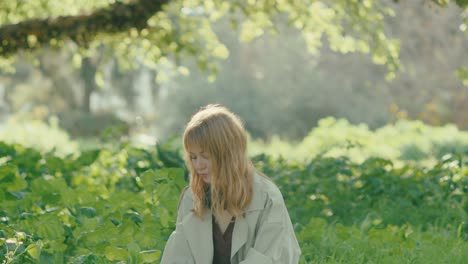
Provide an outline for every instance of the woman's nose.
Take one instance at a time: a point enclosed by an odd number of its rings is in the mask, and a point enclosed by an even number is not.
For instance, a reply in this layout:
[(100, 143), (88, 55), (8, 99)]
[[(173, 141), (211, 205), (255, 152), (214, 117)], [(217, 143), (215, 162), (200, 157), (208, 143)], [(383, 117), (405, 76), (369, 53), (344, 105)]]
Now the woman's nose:
[(203, 169), (204, 167), (204, 166), (203, 162), (198, 159), (194, 162), (196, 163), (194, 164), (196, 169)]

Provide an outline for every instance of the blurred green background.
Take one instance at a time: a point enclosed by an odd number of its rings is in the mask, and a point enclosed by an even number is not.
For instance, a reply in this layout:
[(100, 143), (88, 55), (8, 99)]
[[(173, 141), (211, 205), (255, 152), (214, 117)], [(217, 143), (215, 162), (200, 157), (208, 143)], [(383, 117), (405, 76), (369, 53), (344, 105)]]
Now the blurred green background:
[(379, 1), (375, 0), (250, 0), (242, 1), (198, 0), (38, 0), (22, 1), (0, 1), (0, 262), (8, 263), (158, 263), (169, 233), (174, 229), (177, 198), (188, 179), (183, 161), (180, 136), (191, 115), (201, 106), (211, 103), (222, 103), (243, 118), (249, 134), (249, 154), (257, 167), (271, 177), (282, 191), (303, 253), (300, 263), (465, 263), (468, 256), (468, 57), (468, 0)]
[[(47, 136), (46, 127), (50, 127), (52, 133), (66, 132), (71, 140), (93, 144), (109, 127), (117, 128), (121, 134), (151, 144), (181, 133), (190, 115), (203, 105), (210, 103), (223, 103), (243, 118), (252, 139), (264, 142), (281, 140), (299, 143), (319, 125), (319, 120), (331, 117), (374, 130), (402, 120), (419, 120), (430, 126), (450, 125), (454, 129), (464, 130), (468, 128), (468, 92), (466, 69), (468, 60), (465, 5), (463, 1), (366, 1), (298, 1), (294, 2), (258, 1), (233, 4), (223, 1), (171, 1), (165, 10), (150, 17), (145, 28), (138, 29), (129, 22), (128, 29), (117, 28), (115, 18), (109, 17), (110, 30), (88, 35), (85, 23), (63, 28), (61, 34), (45, 29), (38, 33), (17, 23), (18, 35), (4, 33), (3, 43), (20, 42), (22, 32), (27, 36), (25, 47), (5, 46), (0, 61), (0, 101), (1, 139), (10, 142), (49, 145), (38, 141), (57, 140), (60, 146), (62, 136)], [(0, 4), (1, 25), (9, 25), (35, 18), (55, 18), (65, 15), (92, 14), (101, 8), (112, 9), (112, 1), (37, 1), (5, 1)], [(81, 38), (72, 36), (82, 26)], [(38, 42), (45, 34), (47, 40), (43, 45)]]

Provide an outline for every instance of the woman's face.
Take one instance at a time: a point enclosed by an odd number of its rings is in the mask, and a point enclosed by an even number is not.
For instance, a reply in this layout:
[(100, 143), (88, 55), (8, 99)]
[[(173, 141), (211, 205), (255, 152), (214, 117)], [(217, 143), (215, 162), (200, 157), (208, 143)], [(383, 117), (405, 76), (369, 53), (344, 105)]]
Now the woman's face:
[(197, 175), (202, 178), (205, 183), (210, 184), (211, 176), (212, 176), (211, 167), (211, 160), (209, 154), (202, 149), (198, 146), (192, 146), (189, 150), (189, 154), (190, 160), (194, 169), (195, 169)]

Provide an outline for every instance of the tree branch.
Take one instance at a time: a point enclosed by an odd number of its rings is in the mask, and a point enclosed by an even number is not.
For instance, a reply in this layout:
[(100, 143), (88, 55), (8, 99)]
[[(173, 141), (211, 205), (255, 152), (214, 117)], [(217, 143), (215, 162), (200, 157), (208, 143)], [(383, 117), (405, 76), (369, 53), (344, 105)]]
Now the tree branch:
[(33, 50), (38, 48), (43, 45), (46, 45), (63, 40), (72, 40), (81, 46), (85, 47), (100, 33), (105, 33), (109, 34), (123, 32), (131, 28), (142, 29), (147, 27), (147, 20), (157, 12), (162, 10), (163, 5), (169, 0), (136, 0), (133, 2), (125, 4), (117, 2), (105, 8), (99, 9), (89, 15), (67, 16), (61, 16), (53, 19), (49, 18), (43, 19), (32, 19), (15, 24), (11, 24), (0, 26), (0, 56), (7, 57), (21, 50)]

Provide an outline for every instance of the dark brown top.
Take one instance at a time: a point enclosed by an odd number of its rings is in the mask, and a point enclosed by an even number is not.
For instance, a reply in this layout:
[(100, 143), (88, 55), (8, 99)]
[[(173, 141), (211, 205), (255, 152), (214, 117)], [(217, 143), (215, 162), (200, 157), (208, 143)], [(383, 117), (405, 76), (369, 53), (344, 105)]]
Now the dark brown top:
[(216, 222), (213, 215), (212, 223), (213, 237), (213, 245), (214, 249), (213, 264), (230, 264), (232, 239), (232, 235), (234, 227), (235, 222), (235, 218), (233, 217), (230, 223), (224, 233), (222, 233), (219, 226)]

